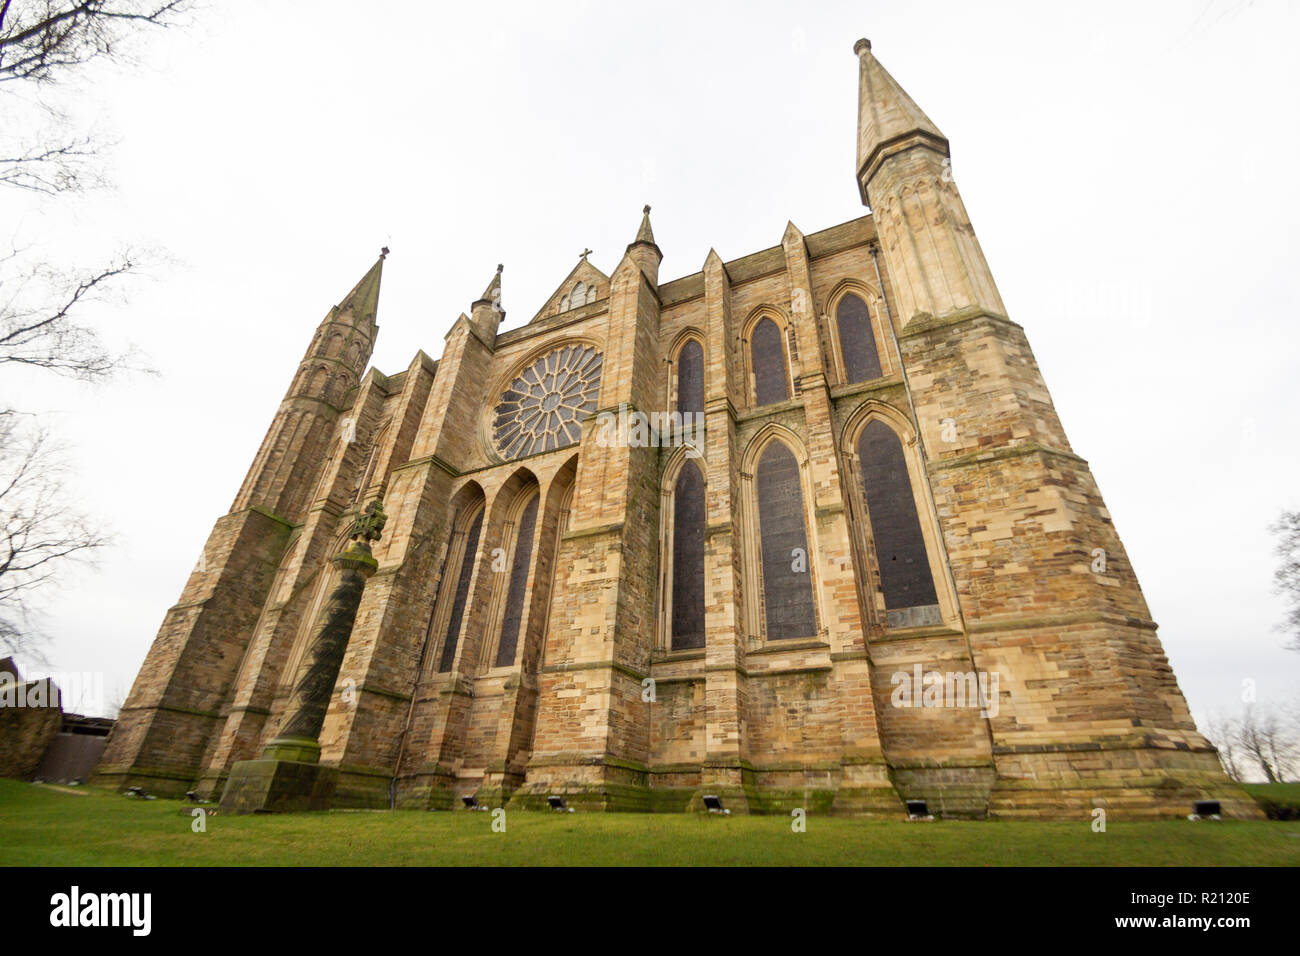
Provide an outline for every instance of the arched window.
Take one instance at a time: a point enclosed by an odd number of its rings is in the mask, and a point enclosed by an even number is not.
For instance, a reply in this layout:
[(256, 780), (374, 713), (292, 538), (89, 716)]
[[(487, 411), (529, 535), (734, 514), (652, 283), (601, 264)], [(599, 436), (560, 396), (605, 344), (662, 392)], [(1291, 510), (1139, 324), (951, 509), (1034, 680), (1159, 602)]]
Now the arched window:
[(781, 330), (770, 318), (764, 317), (754, 326), (751, 336), (751, 362), (753, 371), (756, 405), (764, 405), (784, 401), (789, 397), (787, 368)]
[(380, 456), (384, 450), (384, 446), (391, 424), (391, 417), (380, 427), (373, 440), (365, 469), (356, 488), (353, 500), (358, 502), (365, 493), (374, 477)]
[(671, 544), (672, 566), (670, 634), (670, 646), (673, 650), (705, 647), (705, 560), (704, 529), (706, 517), (705, 481), (698, 465), (694, 460), (686, 459), (674, 485), (672, 539)]
[(843, 297), (837, 307), (837, 323), (846, 383), (865, 382), (882, 376), (882, 369), (866, 303), (856, 295), (849, 294)]
[[(467, 529), (461, 527), (454, 531), (448, 551), (448, 562), (447, 571), (450, 572), (453, 565), (457, 566), (455, 587), (450, 612), (447, 618), (442, 651), (438, 669), (442, 672), (450, 671), (454, 662), (464, 612), (474, 568), (484, 513), (484, 509), (480, 504)], [(462, 542), (464, 547), (457, 547)]]
[(773, 441), (762, 453), (755, 472), (764, 607), (767, 640), (815, 637), (817, 631), (803, 499), (798, 462), (788, 447), (779, 441)]
[(690, 412), (700, 414), (704, 413), (704, 352), (699, 342), (689, 338), (678, 352), (677, 369), (677, 411), (683, 413)]
[(571, 307), (577, 307), (586, 304), (587, 300), (587, 287), (581, 280), (575, 286), (570, 298)]
[(310, 599), (304, 606), (287, 662), (280, 676), (280, 691), (286, 691), (294, 685), (317, 620), (330, 592), (329, 586), (332, 576), (332, 567), (330, 559), (344, 549), (348, 541), (347, 530), (337, 534), (328, 546), (324, 556), (320, 561), (315, 574)]
[(515, 661), (523, 614), (527, 580), (532, 561), (534, 534), (540, 499), (540, 495), (535, 491), (519, 518), (514, 547), (514, 553), (507, 592), (505, 609), (501, 627), (494, 667), (512, 666)]
[(896, 433), (884, 422), (877, 419), (869, 422), (863, 431), (858, 444), (864, 490), (886, 610), (938, 605), (938, 600), (901, 443)]

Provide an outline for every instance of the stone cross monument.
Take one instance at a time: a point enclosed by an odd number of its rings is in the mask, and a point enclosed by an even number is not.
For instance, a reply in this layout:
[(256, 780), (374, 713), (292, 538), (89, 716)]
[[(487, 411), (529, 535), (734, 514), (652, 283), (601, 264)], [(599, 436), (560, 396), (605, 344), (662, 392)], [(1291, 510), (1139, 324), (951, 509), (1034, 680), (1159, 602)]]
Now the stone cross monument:
[(235, 813), (322, 809), (328, 805), (338, 779), (335, 768), (320, 766), (320, 734), (368, 578), (378, 569), (369, 542), (379, 539), (387, 519), (379, 500), (374, 501), (355, 519), (350, 536), (351, 544), (332, 559), (333, 570), (328, 599), (315, 621), (305, 658), (293, 689), (279, 733), (265, 747), (259, 759), (238, 762), (233, 767), (220, 804), (222, 810)]

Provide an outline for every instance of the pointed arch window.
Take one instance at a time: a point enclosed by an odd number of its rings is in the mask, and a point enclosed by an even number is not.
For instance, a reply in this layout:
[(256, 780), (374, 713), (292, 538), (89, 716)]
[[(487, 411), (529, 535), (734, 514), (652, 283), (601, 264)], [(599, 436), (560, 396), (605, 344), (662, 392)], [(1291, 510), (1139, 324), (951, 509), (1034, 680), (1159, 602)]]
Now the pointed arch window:
[(671, 541), (668, 543), (672, 562), (669, 625), (669, 646), (673, 651), (705, 647), (705, 554), (704, 529), (706, 518), (705, 483), (703, 475), (696, 461), (688, 458), (684, 462), (673, 486)]
[(540, 499), (540, 494), (535, 491), (519, 517), (504, 613), (498, 641), (494, 667), (509, 667), (515, 663), (524, 607), (527, 582), (532, 561), (534, 534)]
[(886, 612), (939, 605), (935, 585), (901, 442), (894, 430), (880, 419), (868, 422), (859, 439), (858, 446), (863, 486), (885, 604)]
[(375, 470), (385, 446), (385, 442), (392, 422), (391, 417), (382, 424), (372, 441), (365, 469), (357, 486), (353, 498), (354, 502), (360, 501), (375, 475)]
[(881, 377), (883, 373), (868, 308), (865, 302), (856, 295), (848, 294), (841, 299), (836, 309), (837, 325), (846, 383), (856, 383), (868, 381)]
[(759, 547), (761, 559), (764, 615), (767, 640), (780, 640), (814, 637), (817, 632), (816, 616), (803, 496), (798, 462), (789, 448), (780, 441), (773, 441), (762, 453), (755, 471), (755, 486), (758, 514)]
[(310, 598), (304, 606), (287, 662), (280, 676), (280, 690), (284, 692), (294, 685), (316, 622), (326, 602), (330, 592), (331, 566), (329, 559), (345, 548), (348, 541), (348, 531), (344, 530), (336, 535), (328, 546), (323, 558), (319, 558), (312, 584)]
[[(473, 573), (485, 508), (479, 505), (467, 529), (461, 528), (454, 532), (448, 554), (450, 558), (455, 554), (458, 566), (450, 611), (447, 620), (438, 670), (442, 672), (450, 671), (454, 662), (459, 638), (462, 628), (462, 620), (469, 593), (470, 584)], [(463, 548), (457, 548), (457, 535), (463, 536)]]
[(677, 367), (677, 399), (676, 410), (681, 413), (688, 413), (704, 414), (704, 351), (700, 343), (694, 339), (688, 339), (678, 352)]
[(781, 329), (771, 318), (764, 317), (754, 326), (751, 336), (751, 363), (754, 381), (755, 401), (757, 405), (771, 404), (787, 400), (789, 396), (789, 386), (786, 360)]

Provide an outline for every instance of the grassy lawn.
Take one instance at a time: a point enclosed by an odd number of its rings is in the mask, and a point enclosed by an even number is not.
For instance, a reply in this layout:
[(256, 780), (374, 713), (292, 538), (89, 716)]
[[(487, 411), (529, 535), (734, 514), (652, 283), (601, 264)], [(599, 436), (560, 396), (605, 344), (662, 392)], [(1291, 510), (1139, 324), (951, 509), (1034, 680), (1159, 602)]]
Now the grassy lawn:
[(1283, 783), (1257, 784), (1243, 784), (1243, 788), (1265, 809), (1271, 819), (1292, 820), (1300, 820), (1300, 783)]
[(704, 815), (574, 814), (510, 811), (505, 834), (492, 832), (492, 814), (465, 812), (338, 812), (281, 816), (207, 817), (207, 833), (193, 833), (189, 813), (178, 801), (139, 801), (108, 792), (77, 787), (76, 792), (0, 779), (0, 865), (554, 865), (989, 865), (1127, 866), (1132, 865), (1300, 865), (1300, 822), (1195, 823), (1184, 821), (1111, 823), (1104, 834), (1092, 833), (1089, 818), (1074, 822), (906, 822), (809, 817), (805, 833), (793, 833), (788, 819), (777, 817), (720, 818)]

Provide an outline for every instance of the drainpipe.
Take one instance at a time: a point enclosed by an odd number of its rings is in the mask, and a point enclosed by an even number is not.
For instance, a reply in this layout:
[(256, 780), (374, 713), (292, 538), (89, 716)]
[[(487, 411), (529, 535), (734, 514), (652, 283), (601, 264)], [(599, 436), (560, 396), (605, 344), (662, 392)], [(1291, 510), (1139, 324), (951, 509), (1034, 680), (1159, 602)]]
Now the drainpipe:
[(399, 743), (399, 747), (394, 768), (394, 774), (390, 781), (389, 795), (390, 799), (390, 810), (395, 810), (396, 789), (417, 696), (433, 631), (441, 588), (446, 568), (446, 560), (450, 546), (443, 556), (428, 623), (421, 649), (413, 688)]

